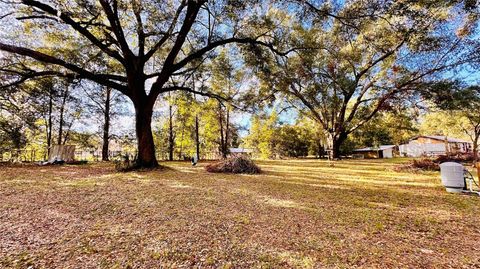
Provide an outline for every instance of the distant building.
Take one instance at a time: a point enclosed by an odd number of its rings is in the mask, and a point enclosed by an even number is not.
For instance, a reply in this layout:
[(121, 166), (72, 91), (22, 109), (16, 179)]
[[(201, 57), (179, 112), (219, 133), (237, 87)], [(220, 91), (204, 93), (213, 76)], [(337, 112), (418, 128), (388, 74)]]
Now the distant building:
[(423, 136), (418, 136), (411, 139), (408, 144), (400, 145), (399, 147), (400, 155), (403, 156), (410, 157), (433, 156), (444, 155), (448, 153), (456, 154), (461, 153), (468, 153), (473, 151), (473, 145), (471, 142), (464, 140), (450, 137), (442, 136), (436, 136), (427, 135)]
[(393, 154), (396, 147), (395, 145), (382, 145), (378, 147), (370, 147), (354, 150), (354, 157), (359, 158), (371, 159), (375, 159), (380, 158), (378, 159), (387, 158), (393, 158)]
[(229, 152), (231, 156), (241, 156), (241, 155), (245, 156), (252, 157), (253, 153), (254, 153), (254, 149), (246, 148), (229, 148)]

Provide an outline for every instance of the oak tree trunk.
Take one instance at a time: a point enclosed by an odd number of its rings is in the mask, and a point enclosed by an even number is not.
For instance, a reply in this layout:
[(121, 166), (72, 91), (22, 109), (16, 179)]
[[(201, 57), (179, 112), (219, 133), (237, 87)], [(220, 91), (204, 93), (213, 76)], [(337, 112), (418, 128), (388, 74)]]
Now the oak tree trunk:
[(153, 105), (144, 105), (141, 103), (134, 103), (135, 109), (136, 128), (137, 144), (137, 154), (136, 166), (139, 168), (153, 168), (158, 166), (155, 154), (155, 147), (152, 132), (151, 124), (153, 109)]
[(346, 134), (342, 132), (340, 133), (330, 134), (330, 139), (331, 147), (330, 158), (333, 160), (337, 160), (341, 159), (341, 151), (340, 149), (343, 144), (347, 138), (347, 134)]

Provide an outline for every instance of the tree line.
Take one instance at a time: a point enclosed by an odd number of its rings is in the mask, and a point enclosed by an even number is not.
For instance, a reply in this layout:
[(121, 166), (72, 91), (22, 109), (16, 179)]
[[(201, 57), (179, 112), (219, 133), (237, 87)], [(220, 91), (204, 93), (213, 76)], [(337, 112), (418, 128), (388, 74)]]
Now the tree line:
[[(32, 122), (31, 117), (42, 111), (48, 143), (65, 143), (80, 112), (103, 114), (103, 141), (110, 137), (111, 102), (129, 103), (133, 106), (138, 168), (158, 166), (155, 148), (165, 147), (170, 155), (191, 136), (197, 156), (201, 144), (215, 143), (221, 155), (226, 155), (229, 147), (236, 144), (237, 133), (229, 118), (236, 112), (260, 114), (279, 103), (286, 110), (296, 110), (299, 122), (304, 121), (313, 126), (313, 130), (297, 133), (313, 152), (315, 147), (330, 150), (332, 158), (339, 158), (350, 140), (389, 113), (414, 108), (413, 104), (429, 99), (440, 109), (459, 110), (466, 105), (453, 104), (451, 96), (472, 85), (453, 87), (451, 82), (474, 69), (478, 58), (477, 39), (478, 6), (471, 1), (359, 1), (252, 0), (244, 1), (182, 0), (167, 2), (143, 0), (53, 1), (18, 0), (1, 2), (0, 69), (2, 97), (2, 135), (9, 137), (14, 146), (21, 145), (22, 133), (19, 122)], [(259, 148), (272, 149), (272, 143), (266, 144), (252, 134), (258, 132), (260, 137), (268, 137), (268, 131), (260, 131), (259, 118), (253, 117), (250, 134), (245, 141)], [(166, 123), (154, 131), (154, 112), (167, 111)], [(284, 127), (285, 141), (295, 143), (301, 138), (287, 137), (297, 132)], [(90, 106), (73, 105), (76, 99), (90, 101)], [(39, 109), (23, 108), (21, 104), (38, 103)], [(448, 83), (451, 93), (448, 98), (442, 91)], [(305, 146), (290, 145), (284, 147), (284, 151)], [(201, 139), (200, 132), (205, 137), (211, 135), (216, 139)], [(200, 128), (210, 121), (212, 128)]]

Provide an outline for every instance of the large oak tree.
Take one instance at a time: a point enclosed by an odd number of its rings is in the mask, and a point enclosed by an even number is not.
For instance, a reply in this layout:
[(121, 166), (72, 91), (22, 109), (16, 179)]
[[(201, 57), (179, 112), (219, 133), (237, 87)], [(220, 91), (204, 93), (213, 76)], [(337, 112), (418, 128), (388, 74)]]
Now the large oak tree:
[[(177, 84), (178, 78), (195, 69), (196, 65), (218, 47), (231, 43), (253, 45), (263, 45), (275, 50), (269, 39), (268, 23), (261, 22), (266, 5), (264, 1), (190, 0), (162, 1), (138, 0), (81, 0), (75, 1), (53, 0), (13, 0), (1, 5), (4, 12), (0, 17), (3, 26), (0, 31), (7, 33), (0, 36), (0, 50), (4, 52), (0, 57), (7, 57), (6, 53), (18, 55), (22, 64), (10, 67), (19, 69), (26, 75), (19, 81), (45, 76), (64, 76), (90, 80), (106, 87), (117, 90), (127, 96), (135, 107), (135, 122), (138, 147), (137, 166), (142, 167), (153, 167), (157, 165), (154, 143), (151, 130), (151, 123), (153, 108), (158, 96), (166, 92), (180, 90), (194, 92), (193, 89)], [(210, 95), (199, 91), (198, 94)]]
[(263, 54), (264, 58), (259, 61), (257, 56), (250, 57), (246, 59), (260, 71), (264, 91), (277, 97), (286, 98), (292, 106), (318, 123), (320, 132), (327, 135), (332, 158), (340, 158), (340, 147), (351, 133), (363, 126), (381, 111), (388, 110), (392, 103), (400, 101), (415, 94), (419, 83), (464, 61), (458, 52), (462, 47), (462, 38), (456, 35), (455, 11), (450, 4), (433, 1), (378, 1), (339, 1), (337, 5), (325, 4), (321, 1), (291, 1), (302, 4), (304, 11), (300, 20), (291, 14), (280, 11), (276, 14), (276, 20), (290, 20), (294, 30), (288, 37), (293, 46), (305, 48), (287, 57), (273, 57), (268, 53)]

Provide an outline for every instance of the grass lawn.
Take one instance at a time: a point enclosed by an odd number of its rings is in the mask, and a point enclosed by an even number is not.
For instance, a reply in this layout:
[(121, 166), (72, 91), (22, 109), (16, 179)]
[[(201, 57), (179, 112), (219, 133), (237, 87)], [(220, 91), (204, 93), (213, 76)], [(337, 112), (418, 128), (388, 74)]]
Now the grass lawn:
[(191, 167), (189, 163), (164, 163), (168, 168), (161, 171), (116, 173), (110, 164), (97, 164), (81, 166), (45, 167), (30, 166), (18, 167), (0, 166), (0, 268), (104, 268), (177, 268), (181, 267), (248, 268), (459, 268), (480, 267), (480, 197), (448, 194), (440, 184), (439, 173), (432, 172), (415, 174), (394, 172), (395, 161), (350, 160), (338, 162), (332, 168), (327, 161), (311, 160), (259, 161), (264, 173), (260, 175), (231, 175), (206, 173), (201, 163), (199, 167)]

